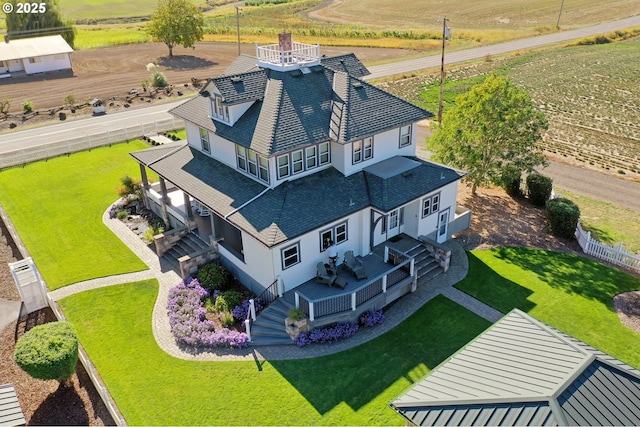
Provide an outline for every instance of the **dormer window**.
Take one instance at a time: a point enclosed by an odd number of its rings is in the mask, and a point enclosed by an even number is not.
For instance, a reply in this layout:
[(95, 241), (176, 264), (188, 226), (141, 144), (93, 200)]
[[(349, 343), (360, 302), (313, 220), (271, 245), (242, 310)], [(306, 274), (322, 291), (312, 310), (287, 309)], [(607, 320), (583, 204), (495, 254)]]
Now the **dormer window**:
[(229, 107), (223, 104), (223, 100), (220, 95), (214, 94), (212, 101), (212, 117), (219, 119), (225, 122), (229, 122)]
[(254, 151), (238, 145), (236, 145), (237, 168), (251, 175), (268, 184), (269, 180), (268, 159), (258, 154)]

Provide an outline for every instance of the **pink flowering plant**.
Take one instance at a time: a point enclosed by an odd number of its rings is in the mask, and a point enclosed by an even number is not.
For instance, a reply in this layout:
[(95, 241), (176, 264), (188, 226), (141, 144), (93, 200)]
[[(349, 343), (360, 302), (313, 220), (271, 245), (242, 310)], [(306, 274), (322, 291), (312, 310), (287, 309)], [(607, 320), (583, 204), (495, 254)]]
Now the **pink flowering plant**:
[(170, 326), (178, 344), (193, 346), (244, 348), (248, 346), (248, 338), (246, 333), (234, 331), (225, 328), (215, 331), (213, 322), (206, 319), (206, 310), (203, 306), (203, 299), (209, 295), (208, 291), (202, 287), (196, 279), (186, 278), (170, 290), (167, 307)]

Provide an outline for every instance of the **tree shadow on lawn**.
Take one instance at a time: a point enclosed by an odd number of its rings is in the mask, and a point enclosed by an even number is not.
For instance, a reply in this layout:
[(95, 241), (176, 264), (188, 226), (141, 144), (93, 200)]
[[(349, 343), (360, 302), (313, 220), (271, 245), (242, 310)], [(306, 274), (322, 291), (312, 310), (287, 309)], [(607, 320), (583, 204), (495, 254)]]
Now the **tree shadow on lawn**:
[[(392, 330), (369, 342), (338, 354), (310, 359), (269, 361), (305, 398), (321, 414), (325, 414), (344, 402), (355, 411), (362, 408), (383, 393), (389, 394), (385, 404), (450, 356), (460, 348), (490, 326), (489, 322), (442, 296), (438, 296), (429, 302), (408, 319)], [(392, 394), (387, 390), (391, 387), (396, 388)], [(315, 345), (331, 345), (327, 344), (310, 344)]]
[(619, 293), (639, 289), (640, 281), (628, 274), (582, 256), (542, 250), (513, 247), (500, 247), (492, 250), (496, 253), (497, 258), (531, 272), (535, 273), (539, 279), (553, 288), (562, 290), (570, 294), (574, 294), (600, 302), (613, 311), (612, 298)]
[(500, 275), (471, 252), (467, 252), (469, 264), (469, 273), (462, 281), (453, 286), (456, 288), (472, 296), (490, 306), (505, 314), (510, 312), (514, 308), (518, 308), (527, 313), (537, 305), (528, 298), (534, 293), (529, 289), (524, 287)]

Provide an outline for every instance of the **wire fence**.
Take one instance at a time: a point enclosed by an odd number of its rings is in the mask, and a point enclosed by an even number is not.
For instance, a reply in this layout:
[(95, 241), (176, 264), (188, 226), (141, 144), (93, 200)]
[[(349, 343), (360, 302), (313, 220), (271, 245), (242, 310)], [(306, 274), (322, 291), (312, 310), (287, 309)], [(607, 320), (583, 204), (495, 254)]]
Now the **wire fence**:
[(141, 124), (65, 140), (48, 143), (32, 147), (27, 147), (12, 151), (0, 154), (0, 169), (15, 166), (24, 165), (31, 162), (42, 160), (113, 144), (160, 133), (175, 130), (184, 127), (184, 121), (173, 118), (169, 119), (161, 120), (150, 123)]
[(607, 261), (617, 265), (623, 266), (634, 270), (640, 272), (640, 257), (624, 249), (621, 242), (618, 246), (610, 246), (599, 242), (591, 237), (591, 233), (584, 231), (580, 223), (578, 222), (575, 233), (575, 236), (579, 244), (585, 253)]

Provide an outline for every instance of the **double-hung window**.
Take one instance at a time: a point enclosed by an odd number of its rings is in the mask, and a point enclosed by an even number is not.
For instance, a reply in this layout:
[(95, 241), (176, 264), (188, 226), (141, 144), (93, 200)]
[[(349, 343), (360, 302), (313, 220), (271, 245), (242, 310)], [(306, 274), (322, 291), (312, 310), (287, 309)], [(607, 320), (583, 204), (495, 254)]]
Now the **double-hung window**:
[(354, 141), (353, 144), (353, 165), (362, 161), (363, 149), (362, 145), (363, 141)]
[(290, 174), (289, 157), (288, 155), (281, 155), (283, 156), (278, 156), (277, 160), (278, 168), (278, 178), (281, 179), (289, 176)]
[(229, 109), (228, 105), (224, 105), (222, 97), (219, 95), (214, 95), (212, 110), (213, 116), (226, 122), (229, 122)]
[(353, 159), (352, 163), (355, 164), (373, 158), (373, 137), (369, 137), (359, 141), (354, 141), (353, 146)]
[(292, 173), (295, 174), (302, 172), (304, 170), (303, 155), (303, 150), (299, 150), (291, 153)]
[(319, 154), (319, 165), (324, 165), (330, 163), (330, 159), (329, 144), (330, 143), (327, 142), (319, 144), (318, 148)]
[(316, 167), (317, 165), (317, 160), (316, 155), (317, 151), (317, 147), (314, 145), (315, 146), (307, 147), (306, 150), (306, 169), (311, 169)]
[(399, 145), (401, 148), (404, 147), (411, 145), (411, 125), (407, 125), (400, 128), (400, 134)]
[(321, 252), (326, 250), (330, 244), (329, 242), (332, 241), (337, 245), (348, 240), (348, 225), (347, 220), (331, 227), (320, 232), (320, 246)]
[(258, 154), (254, 151), (236, 144), (236, 150), (237, 168), (245, 172), (250, 174), (264, 182), (269, 183), (268, 159)]
[(210, 153), (210, 149), (209, 134), (207, 130), (203, 128), (200, 128), (200, 133), (201, 145), (202, 151), (209, 153)]
[(297, 264), (301, 261), (300, 254), (300, 246), (298, 242), (292, 245), (281, 250), (282, 266), (283, 270), (293, 266)]
[(422, 218), (426, 217), (439, 210), (440, 198), (440, 193), (424, 198), (423, 200), (422, 205)]

